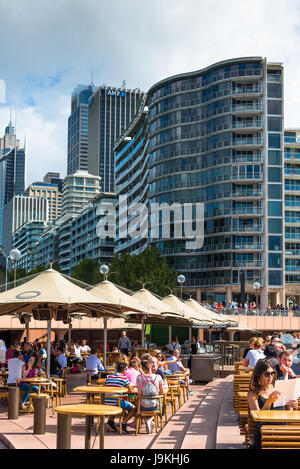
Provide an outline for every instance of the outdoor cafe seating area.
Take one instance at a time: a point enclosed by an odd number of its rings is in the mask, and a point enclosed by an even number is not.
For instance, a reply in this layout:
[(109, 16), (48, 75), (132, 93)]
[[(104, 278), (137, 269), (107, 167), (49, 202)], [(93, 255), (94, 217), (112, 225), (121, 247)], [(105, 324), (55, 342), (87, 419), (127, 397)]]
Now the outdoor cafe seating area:
[[(241, 435), (244, 435), (244, 443), (245, 447), (250, 447), (254, 441), (254, 437), (255, 425), (258, 423), (262, 424), (261, 432), (262, 438), (261, 449), (300, 449), (300, 410), (255, 410), (250, 411), (247, 397), (249, 389), (253, 368), (246, 369), (240, 361), (234, 364), (233, 406), (237, 419)], [(300, 397), (298, 400), (298, 409), (300, 409)]]

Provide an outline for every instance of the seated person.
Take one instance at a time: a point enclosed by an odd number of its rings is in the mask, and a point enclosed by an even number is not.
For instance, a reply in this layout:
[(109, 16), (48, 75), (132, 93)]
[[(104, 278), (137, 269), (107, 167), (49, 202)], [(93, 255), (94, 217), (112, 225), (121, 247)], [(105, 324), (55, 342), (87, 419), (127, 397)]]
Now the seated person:
[(249, 351), (249, 350), (253, 350), (254, 349), (254, 345), (255, 337), (252, 337), (249, 341), (249, 347), (247, 347), (244, 351), (242, 358), (242, 362), (243, 366), (245, 366), (243, 361), (246, 357)]
[(174, 363), (178, 361), (178, 359), (174, 359), (172, 360), (170, 359), (167, 361), (163, 353), (159, 350), (155, 350), (154, 353), (158, 363), (158, 369), (166, 375), (173, 374), (173, 371), (169, 370), (168, 367), (169, 364)]
[[(112, 375), (108, 375), (105, 382), (105, 386), (120, 387), (127, 387), (129, 392), (134, 392), (134, 387), (130, 383), (126, 375), (127, 365), (124, 361), (117, 364), (117, 372)], [(136, 411), (136, 407), (130, 402), (124, 398), (120, 399), (120, 404), (121, 408), (128, 412), (122, 423), (122, 429), (125, 433), (129, 433), (127, 429), (127, 424), (130, 419), (135, 415)], [(118, 393), (112, 395), (107, 393), (105, 400), (105, 405), (119, 406), (119, 401), (116, 397)], [(109, 416), (106, 426), (107, 431), (117, 431), (114, 421), (116, 416)], [(120, 393), (119, 396), (123, 396)]]
[[(159, 410), (159, 400), (155, 399), (155, 395), (163, 395), (164, 391), (163, 386), (163, 381), (160, 375), (152, 373), (151, 365), (149, 360), (142, 360), (141, 363), (142, 370), (142, 374), (137, 377), (137, 381), (138, 395), (148, 397), (153, 396), (153, 399), (141, 399), (140, 410), (143, 411), (154, 411)], [(146, 418), (146, 427), (147, 433), (151, 434), (154, 429), (154, 424), (153, 417)]]
[(12, 358), (8, 360), (8, 372), (7, 385), (16, 385), (16, 379), (21, 379), (22, 377), (22, 370), (25, 363), (22, 359), (22, 355), (21, 355), (20, 351), (14, 349)]
[(265, 349), (264, 347), (264, 352), (266, 359), (267, 359), (271, 362), (272, 366), (274, 366), (278, 364), (278, 361), (277, 354), (273, 345), (266, 345)]
[(189, 395), (192, 396), (193, 394), (192, 390), (190, 388), (190, 381), (189, 377), (190, 375), (190, 371), (189, 369), (184, 367), (182, 363), (179, 359), (180, 355), (179, 349), (175, 349), (177, 350), (174, 350), (173, 355), (167, 359), (168, 365), (168, 369), (169, 369), (175, 373), (184, 373), (186, 376), (186, 384), (188, 385)]
[[(38, 358), (36, 354), (32, 353), (29, 358), (28, 362), (22, 367), (22, 378), (33, 378), (37, 375), (38, 371)], [(20, 381), (18, 385), (19, 386), (21, 391), (25, 391), (22, 397), (21, 409), (25, 409), (27, 405), (27, 401), (29, 400), (30, 392), (30, 383)], [(32, 391), (37, 394), (39, 390), (37, 385), (32, 385)]]
[(63, 373), (64, 368), (67, 368), (67, 360), (63, 347), (58, 347), (57, 350), (56, 354), (58, 363), (59, 365), (58, 374), (60, 375), (64, 374)]
[(36, 351), (38, 358), (38, 364), (40, 369), (46, 369), (46, 365), (47, 353), (45, 349), (41, 343), (37, 343), (36, 347)]
[[(248, 404), (250, 410), (269, 410), (273, 409), (273, 405), (279, 397), (280, 393), (274, 389), (274, 385), (276, 378), (276, 371), (268, 359), (262, 359), (257, 362), (251, 378), (250, 389), (248, 393)], [(262, 423), (258, 423), (255, 428), (254, 437), (254, 442), (250, 449), (261, 449), (261, 429)], [(289, 401), (285, 407), (290, 410), (297, 409), (297, 401)], [(283, 410), (283, 407), (277, 407), (273, 410)]]
[(288, 379), (292, 379), (296, 378), (296, 374), (295, 373), (292, 369), (293, 361), (293, 357), (292, 352), (288, 351), (289, 350), (285, 350), (280, 353), (278, 360), (278, 363), (274, 366), (276, 373), (276, 379), (280, 380), (284, 380), (287, 375)]
[(102, 364), (101, 361), (98, 356), (98, 352), (97, 352), (96, 348), (92, 348), (91, 353), (86, 359), (86, 370), (88, 371), (92, 371), (91, 376), (91, 380), (98, 380), (99, 378), (99, 372), (104, 371), (105, 371), (105, 369)]
[(90, 353), (91, 351), (90, 347), (86, 344), (86, 340), (84, 339), (83, 339), (80, 346), (78, 347), (81, 355), (85, 355)]
[(24, 362), (27, 363), (29, 359), (30, 356), (32, 355), (33, 351), (31, 348), (30, 344), (29, 344), (26, 342), (25, 342), (23, 347), (23, 351), (22, 353)]
[(158, 362), (156, 357), (151, 356), (149, 360), (150, 362), (151, 368), (151, 372), (153, 373), (161, 376), (163, 381), (163, 391), (165, 394), (168, 390), (168, 385), (164, 371), (161, 370), (158, 366)]
[(83, 358), (81, 355), (81, 353), (79, 347), (76, 347), (75, 343), (73, 341), (69, 341), (71, 342), (68, 345), (68, 355), (76, 355), (69, 358), (67, 359), (69, 359), (71, 363), (79, 363), (83, 362)]
[(137, 350), (140, 350), (141, 348), (141, 347), (138, 342), (139, 341), (134, 341), (131, 347), (131, 351), (133, 352)]
[(245, 359), (242, 360), (243, 366), (248, 367), (255, 367), (256, 364), (258, 360), (266, 358), (263, 350), (262, 349), (263, 343), (264, 341), (262, 337), (256, 337), (253, 342), (253, 349), (248, 352)]
[(112, 347), (112, 352), (117, 353), (119, 353), (119, 350), (117, 346), (116, 345)]
[(140, 367), (140, 359), (138, 358), (131, 358), (130, 360), (128, 369), (126, 370), (125, 375), (128, 379), (131, 385), (136, 386), (136, 382), (137, 376), (141, 374)]

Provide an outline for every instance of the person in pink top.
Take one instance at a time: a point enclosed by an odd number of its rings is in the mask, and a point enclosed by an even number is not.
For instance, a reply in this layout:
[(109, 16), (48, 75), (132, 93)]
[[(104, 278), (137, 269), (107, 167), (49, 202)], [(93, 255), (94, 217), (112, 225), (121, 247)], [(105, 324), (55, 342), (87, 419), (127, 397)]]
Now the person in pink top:
[(140, 359), (138, 358), (132, 358), (129, 363), (129, 366), (125, 373), (125, 375), (128, 379), (131, 385), (136, 386), (137, 377), (141, 374), (140, 367)]
[[(36, 355), (32, 354), (29, 358), (28, 363), (23, 365), (22, 372), (22, 378), (34, 378), (37, 374), (38, 371), (37, 366), (38, 360)], [(19, 384), (20, 390), (24, 391), (24, 393), (22, 397), (22, 400), (21, 409), (25, 409), (28, 400), (30, 395), (30, 387), (29, 383), (20, 381)], [(32, 391), (36, 393), (38, 393), (38, 387), (34, 385), (32, 387)]]

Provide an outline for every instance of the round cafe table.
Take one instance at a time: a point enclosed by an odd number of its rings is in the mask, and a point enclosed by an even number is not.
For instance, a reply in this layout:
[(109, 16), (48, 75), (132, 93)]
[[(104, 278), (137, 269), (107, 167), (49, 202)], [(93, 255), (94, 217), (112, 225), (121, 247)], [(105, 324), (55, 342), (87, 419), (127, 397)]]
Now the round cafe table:
[(71, 418), (75, 415), (81, 415), (86, 417), (85, 438), (85, 449), (90, 449), (91, 445), (91, 421), (94, 416), (100, 417), (100, 449), (104, 449), (104, 426), (105, 416), (110, 415), (119, 415), (123, 413), (121, 407), (103, 405), (83, 404), (76, 404), (74, 405), (65, 405), (56, 407), (55, 410), (58, 414), (57, 427), (57, 449), (71, 449)]
[(87, 393), (87, 402), (90, 402), (91, 396), (92, 395), (100, 395), (100, 402), (103, 406), (105, 399), (105, 394), (124, 394), (128, 393), (128, 389), (124, 387), (103, 386), (89, 385), (91, 386), (86, 385), (88, 386), (80, 386), (73, 389), (73, 392)]
[[(16, 379), (16, 384), (17, 386), (19, 382), (25, 382), (29, 383), (30, 389), (29, 388), (29, 393), (32, 394), (32, 386), (35, 385), (38, 387), (40, 394), (40, 386), (45, 385), (52, 384), (49, 382), (48, 384), (48, 380), (47, 378), (39, 377), (35, 377), (31, 378), (24, 378)], [(31, 402), (30, 408), (29, 406), (26, 410), (26, 411), (31, 413), (34, 412), (34, 409)]]

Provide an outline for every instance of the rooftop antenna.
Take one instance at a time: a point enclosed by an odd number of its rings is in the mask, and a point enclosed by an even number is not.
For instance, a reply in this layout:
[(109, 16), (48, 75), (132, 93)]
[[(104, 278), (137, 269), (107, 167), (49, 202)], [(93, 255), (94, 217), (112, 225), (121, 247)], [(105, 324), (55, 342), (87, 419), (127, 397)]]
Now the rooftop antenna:
[(91, 81), (90, 86), (94, 86), (95, 85), (94, 80), (93, 71), (93, 67), (91, 67)]

